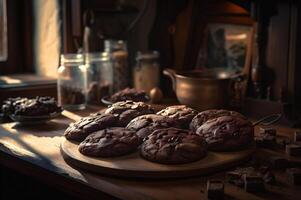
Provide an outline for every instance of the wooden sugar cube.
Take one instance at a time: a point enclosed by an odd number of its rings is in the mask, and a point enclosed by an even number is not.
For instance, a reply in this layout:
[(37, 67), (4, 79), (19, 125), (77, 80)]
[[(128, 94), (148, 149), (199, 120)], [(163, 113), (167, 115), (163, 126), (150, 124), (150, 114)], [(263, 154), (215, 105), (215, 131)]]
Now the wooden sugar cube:
[(224, 182), (221, 180), (208, 180), (207, 183), (207, 195), (208, 199), (223, 199), (224, 197)]
[(284, 138), (279, 139), (278, 144), (283, 148), (287, 147), (286, 146), (286, 145), (291, 144), (291, 140), (287, 137), (282, 137)]
[(260, 127), (259, 132), (259, 133), (263, 135), (267, 135), (276, 136), (277, 132), (275, 128), (269, 127)]
[(301, 145), (295, 144), (289, 144), (287, 145), (286, 146), (286, 153), (291, 156), (301, 156)]
[(267, 135), (261, 135), (257, 137), (255, 137), (255, 142), (257, 147), (267, 148), (271, 148), (274, 147), (275, 143), (276, 145), (276, 138), (275, 136)]
[(289, 165), (289, 161), (285, 158), (277, 156), (273, 156), (268, 159), (270, 164), (271, 164), (271, 167), (275, 169), (286, 169)]
[(243, 180), (243, 176), (244, 174), (248, 174), (255, 173), (255, 169), (252, 167), (247, 167), (245, 168), (236, 168), (235, 170), (227, 172), (226, 174), (227, 180), (228, 182), (237, 186), (242, 187), (244, 184)]
[(301, 130), (298, 130), (294, 132), (294, 142), (301, 142)]
[(289, 182), (294, 185), (300, 185), (301, 183), (301, 169), (299, 168), (289, 168), (291, 169), (287, 169), (286, 172), (288, 176)]
[(250, 192), (261, 192), (265, 190), (264, 183), (262, 176), (259, 174), (245, 174), (244, 176), (243, 174), (244, 186), (245, 191)]

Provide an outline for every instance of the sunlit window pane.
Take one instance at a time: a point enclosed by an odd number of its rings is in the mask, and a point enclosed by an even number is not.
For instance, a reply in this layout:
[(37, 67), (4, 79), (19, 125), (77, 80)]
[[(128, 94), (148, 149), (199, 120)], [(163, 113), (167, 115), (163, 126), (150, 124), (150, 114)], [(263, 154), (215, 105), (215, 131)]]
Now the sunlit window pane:
[(0, 0), (0, 61), (6, 61), (7, 59), (7, 19), (6, 0)]

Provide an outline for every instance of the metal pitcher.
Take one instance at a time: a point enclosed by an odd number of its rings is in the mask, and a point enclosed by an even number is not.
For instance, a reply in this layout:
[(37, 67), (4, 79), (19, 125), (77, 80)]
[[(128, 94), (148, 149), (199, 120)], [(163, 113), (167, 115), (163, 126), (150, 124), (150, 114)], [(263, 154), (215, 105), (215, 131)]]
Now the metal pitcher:
[(217, 68), (213, 69), (209, 69), (202, 71), (187, 71), (177, 72), (171, 69), (164, 69), (163, 74), (168, 76), (172, 79), (173, 90), (175, 91), (178, 101), (182, 104), (187, 105), (200, 111), (209, 109), (218, 108), (228, 108), (232, 94), (234, 91), (232, 86), (234, 82), (238, 80), (238, 77), (243, 77), (242, 74), (239, 74), (229, 71), (222, 69)]

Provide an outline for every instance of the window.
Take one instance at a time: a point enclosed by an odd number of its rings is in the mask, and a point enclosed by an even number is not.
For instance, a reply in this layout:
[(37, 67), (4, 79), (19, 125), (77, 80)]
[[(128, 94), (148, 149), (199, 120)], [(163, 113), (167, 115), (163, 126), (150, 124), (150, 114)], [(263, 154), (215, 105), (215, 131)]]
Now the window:
[(0, 0), (0, 75), (4, 75), (11, 74), (33, 72), (32, 60), (33, 32), (32, 27), (33, 22), (32, 15), (32, 1), (24, 0)]
[(7, 21), (6, 4), (6, 0), (0, 0), (0, 61), (6, 61), (7, 59)]

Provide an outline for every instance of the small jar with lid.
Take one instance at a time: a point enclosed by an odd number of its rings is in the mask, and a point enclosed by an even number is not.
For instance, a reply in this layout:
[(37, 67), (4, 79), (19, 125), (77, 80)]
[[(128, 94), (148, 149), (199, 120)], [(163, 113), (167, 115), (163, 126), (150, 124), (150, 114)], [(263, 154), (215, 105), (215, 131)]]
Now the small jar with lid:
[(159, 87), (160, 81), (160, 66), (158, 62), (159, 57), (159, 53), (156, 51), (152, 51), (148, 52), (137, 52), (136, 60), (136, 64), (133, 70), (133, 76), (134, 82), (133, 84), (136, 89), (145, 91), (149, 94), (150, 90), (156, 87)]
[(60, 65), (58, 69), (58, 80), (57, 84), (58, 92), (58, 101), (59, 105), (65, 109), (78, 110), (84, 109), (86, 107), (87, 85), (87, 69), (84, 63), (83, 54), (62, 54), (60, 60)]
[(113, 65), (111, 61), (110, 54), (106, 52), (97, 52), (93, 53), (89, 53), (85, 54), (85, 61), (88, 71), (88, 85), (87, 98), (88, 104), (96, 105), (100, 104), (101, 100), (103, 97), (111, 95), (113, 92)]

